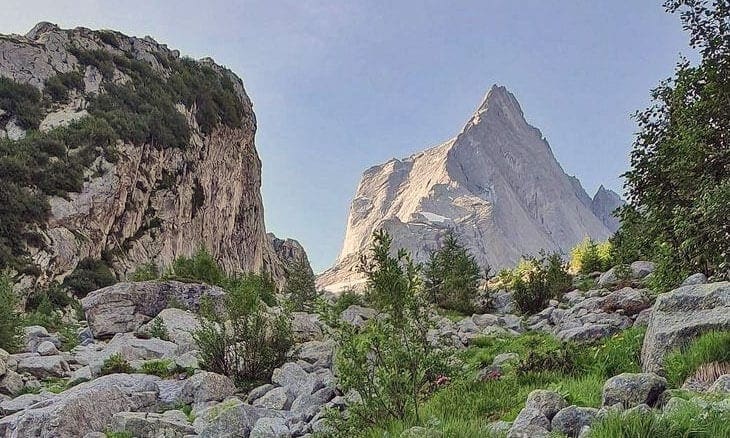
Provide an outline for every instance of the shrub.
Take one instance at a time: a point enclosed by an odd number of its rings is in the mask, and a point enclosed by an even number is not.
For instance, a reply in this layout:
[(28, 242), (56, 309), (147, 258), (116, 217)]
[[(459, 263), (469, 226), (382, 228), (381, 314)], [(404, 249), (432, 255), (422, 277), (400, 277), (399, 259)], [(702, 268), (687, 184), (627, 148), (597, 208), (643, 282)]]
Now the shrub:
[(212, 320), (204, 319), (199, 329), (192, 333), (201, 354), (203, 369), (230, 376), (238, 386), (245, 387), (269, 379), (273, 370), (284, 362), (287, 352), (293, 343), (290, 319), (286, 313), (274, 314), (269, 313), (262, 299), (256, 282), (246, 281), (228, 283), (225, 304), (225, 314), (218, 316), (206, 311)]
[(20, 83), (5, 77), (0, 77), (0, 109), (4, 110), (11, 115), (15, 116), (20, 127), (24, 129), (37, 129), (42, 119), (43, 112), (42, 108), (40, 92), (32, 85)]
[(64, 279), (63, 285), (73, 292), (77, 297), (84, 297), (90, 292), (112, 285), (116, 283), (116, 278), (104, 261), (90, 258), (82, 259), (72, 273)]
[(286, 284), (284, 290), (292, 306), (293, 310), (298, 311), (306, 311), (310, 312), (314, 309), (316, 300), (318, 296), (315, 283), (315, 277), (309, 264), (305, 258), (301, 258), (293, 263), (288, 273)]
[(667, 379), (670, 384), (675, 387), (680, 387), (688, 377), (692, 375), (702, 364), (713, 362), (730, 362), (730, 331), (712, 331), (704, 334), (695, 339), (688, 345), (683, 348), (679, 348), (668, 355), (664, 362), (664, 367)]
[(152, 323), (150, 329), (150, 337), (157, 338), (163, 340), (169, 341), (170, 340), (168, 331), (161, 317), (157, 317), (152, 320)]
[(570, 253), (570, 266), (573, 272), (584, 274), (589, 274), (596, 271), (605, 271), (611, 268), (613, 263), (612, 250), (612, 245), (609, 241), (598, 243), (594, 242), (591, 238), (587, 237), (584, 240), (573, 248)]
[(402, 419), (409, 415), (419, 418), (419, 407), (438, 374), (446, 371), (444, 360), (445, 351), (437, 352), (428, 341), (426, 335), (430, 324), (424, 310), (425, 303), (419, 289), (420, 285), (417, 268), (404, 250), (399, 250), (396, 256), (390, 256), (391, 237), (385, 231), (376, 231), (371, 249), (371, 258), (363, 258), (362, 267), (368, 278), (368, 283), (377, 311), (388, 313), (387, 317), (371, 319), (361, 331), (348, 324), (342, 324), (336, 335), (339, 347), (336, 360), (341, 385), (344, 391), (357, 390), (363, 400), (349, 408), (348, 430), (361, 430), (362, 425), (367, 425), (393, 418)]
[(54, 282), (45, 287), (33, 290), (28, 296), (26, 300), (25, 307), (26, 312), (36, 311), (41, 304), (46, 301), (55, 309), (62, 309), (72, 304), (74, 300), (69, 296), (65, 288), (56, 282)]
[(336, 316), (340, 316), (341, 312), (345, 310), (352, 305), (359, 305), (361, 306), (365, 304), (364, 300), (363, 295), (351, 289), (345, 289), (337, 298), (334, 304), (332, 309)]
[(20, 345), (20, 338), (22, 334), (22, 320), (18, 312), (17, 306), (19, 305), (19, 300), (13, 288), (13, 284), (8, 274), (0, 273), (0, 348), (10, 352), (16, 352)]
[(159, 360), (152, 360), (146, 361), (142, 364), (141, 369), (142, 373), (150, 375), (154, 375), (162, 378), (166, 378), (174, 375), (177, 368), (174, 363), (171, 359), (163, 359)]
[[(474, 301), (479, 290), (480, 270), (475, 259), (458, 240), (453, 231), (449, 231), (443, 240), (441, 248), (432, 252), (424, 270), (425, 288), (430, 301), (444, 308), (458, 311), (465, 314), (470, 314), (474, 312)], [(484, 274), (488, 276), (489, 267)]]
[(122, 355), (121, 353), (115, 353), (107, 358), (103, 363), (100, 371), (101, 375), (105, 375), (119, 373), (132, 373), (133, 369), (128, 362)]
[(152, 262), (148, 262), (137, 267), (131, 276), (132, 281), (148, 281), (155, 280), (160, 278), (160, 274), (157, 265)]
[(166, 276), (185, 281), (203, 282), (209, 284), (222, 286), (226, 278), (225, 272), (219, 266), (217, 262), (209, 252), (205, 248), (201, 248), (190, 258), (182, 256), (175, 259)]
[(68, 95), (70, 90), (76, 90), (83, 91), (85, 86), (84, 81), (84, 77), (82, 73), (78, 71), (72, 71), (64, 73), (60, 73), (47, 79), (45, 82), (45, 87), (44, 91), (50, 96), (53, 101), (60, 102), (68, 102)]
[(514, 292), (513, 296), (516, 306), (522, 314), (534, 314), (545, 308), (550, 299), (560, 299), (564, 293), (572, 287), (572, 278), (558, 253), (547, 254), (541, 250), (538, 258), (532, 257), (521, 262), (512, 274), (513, 279), (511, 286)]

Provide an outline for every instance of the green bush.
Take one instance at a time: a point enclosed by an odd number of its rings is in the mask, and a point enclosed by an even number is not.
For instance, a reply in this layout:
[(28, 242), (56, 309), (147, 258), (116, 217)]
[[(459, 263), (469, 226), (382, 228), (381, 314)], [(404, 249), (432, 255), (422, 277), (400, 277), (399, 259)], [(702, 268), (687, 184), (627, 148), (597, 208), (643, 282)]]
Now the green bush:
[(43, 115), (41, 96), (40, 92), (34, 87), (28, 84), (20, 83), (5, 77), (0, 77), (0, 107), (10, 115), (15, 116), (20, 127), (24, 129), (37, 129), (42, 119)]
[(137, 267), (131, 276), (131, 280), (136, 282), (156, 280), (160, 278), (160, 273), (157, 265), (152, 262), (148, 262)]
[(513, 297), (518, 310), (523, 314), (530, 315), (538, 312), (546, 307), (550, 299), (561, 299), (563, 294), (572, 287), (572, 280), (559, 254), (553, 253), (548, 255), (541, 251), (540, 257), (529, 259), (531, 268), (520, 275), (516, 275), (512, 283)]
[(56, 282), (54, 282), (45, 287), (35, 289), (30, 293), (26, 299), (25, 308), (26, 312), (36, 311), (41, 304), (47, 300), (54, 309), (62, 309), (73, 304), (74, 300), (70, 297), (65, 288)]
[(126, 373), (128, 374), (133, 372), (132, 368), (128, 362), (122, 355), (121, 353), (115, 353), (107, 358), (103, 363), (101, 369), (100, 374), (105, 375), (119, 373)]
[(22, 320), (17, 308), (19, 304), (19, 300), (13, 288), (13, 284), (8, 274), (0, 273), (0, 348), (9, 352), (13, 352), (17, 351), (21, 343), (20, 338), (22, 334)]
[(288, 273), (286, 284), (283, 291), (288, 298), (294, 311), (305, 311), (310, 312), (314, 310), (318, 294), (315, 283), (315, 277), (309, 264), (305, 258), (301, 258), (293, 263)]
[(338, 316), (345, 310), (349, 307), (353, 305), (357, 305), (362, 306), (365, 304), (363, 295), (355, 291), (350, 289), (346, 289), (339, 295), (333, 305), (333, 312)]
[(150, 337), (157, 338), (163, 340), (169, 341), (170, 340), (168, 331), (161, 317), (157, 317), (152, 320), (150, 331)]
[(688, 345), (674, 351), (667, 356), (664, 362), (664, 369), (668, 382), (674, 387), (681, 387), (685, 380), (689, 377), (703, 364), (713, 362), (730, 362), (730, 331), (715, 331), (705, 333), (694, 340)]
[(231, 281), (226, 286), (225, 315), (215, 315), (211, 311), (205, 312), (210, 319), (204, 319), (199, 329), (192, 333), (200, 352), (204, 369), (229, 376), (241, 387), (246, 388), (269, 379), (274, 369), (285, 361), (287, 352), (293, 344), (290, 318), (286, 313), (272, 314), (268, 312), (260, 293), (259, 282), (244, 279), (240, 281)]
[(368, 278), (368, 285), (377, 310), (389, 316), (371, 319), (361, 331), (346, 323), (341, 324), (336, 334), (338, 349), (336, 361), (340, 384), (343, 391), (356, 390), (362, 397), (362, 401), (349, 407), (347, 420), (337, 425), (347, 433), (362, 433), (363, 426), (390, 419), (403, 419), (412, 415), (418, 420), (420, 414), (419, 409), (430, 387), (440, 373), (447, 373), (447, 367), (444, 360), (446, 351), (436, 351), (427, 339), (429, 321), (426, 315), (417, 269), (405, 251), (399, 250), (395, 257), (390, 255), (391, 237), (384, 231), (374, 232), (374, 241), (371, 248), (371, 258), (363, 260), (362, 266)]
[(47, 79), (45, 82), (45, 86), (44, 91), (50, 96), (53, 101), (67, 103), (70, 90), (77, 90), (83, 92), (85, 87), (83, 74), (77, 70), (64, 73), (60, 73)]
[(687, 403), (665, 415), (658, 415), (653, 412), (638, 412), (627, 415), (616, 413), (610, 414), (591, 425), (590, 438), (613, 438), (617, 437), (634, 438), (654, 437), (677, 438), (716, 438), (728, 436), (728, 422), (727, 413), (710, 407), (704, 408), (691, 403)]
[(609, 241), (598, 243), (594, 242), (591, 238), (587, 237), (584, 240), (573, 248), (570, 253), (570, 266), (572, 271), (582, 274), (588, 274), (598, 271), (606, 271), (611, 268), (614, 262), (612, 255), (612, 245)]
[[(475, 311), (474, 302), (479, 289), (480, 270), (473, 255), (469, 254), (465, 247), (460, 244), (454, 233), (450, 231), (445, 236), (439, 249), (432, 252), (424, 270), (425, 288), (430, 301), (443, 308), (458, 311), (465, 314), (470, 314)], [(489, 268), (486, 269), (485, 276), (489, 275)]]
[(141, 372), (145, 374), (159, 376), (157, 377), (165, 378), (169, 377), (175, 374), (177, 368), (174, 363), (171, 359), (162, 359), (160, 360), (152, 360), (146, 361), (142, 364), (141, 368)]
[(201, 248), (190, 258), (182, 256), (175, 259), (166, 276), (167, 277), (184, 281), (201, 282), (213, 285), (223, 286), (226, 279), (226, 274), (219, 266), (217, 262), (209, 252), (205, 248)]
[(63, 285), (73, 292), (77, 297), (84, 297), (90, 292), (112, 285), (116, 283), (116, 278), (104, 261), (90, 258), (87, 258), (80, 261), (72, 273), (64, 279)]

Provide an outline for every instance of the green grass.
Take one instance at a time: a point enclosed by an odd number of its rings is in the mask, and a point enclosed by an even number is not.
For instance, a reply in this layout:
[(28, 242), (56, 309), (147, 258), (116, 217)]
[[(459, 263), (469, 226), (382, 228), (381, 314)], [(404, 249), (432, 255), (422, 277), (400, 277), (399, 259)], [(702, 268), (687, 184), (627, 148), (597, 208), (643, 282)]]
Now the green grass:
[(437, 307), (436, 310), (439, 315), (444, 317), (448, 319), (453, 322), (458, 322), (467, 317), (470, 316), (456, 310)]
[(676, 387), (680, 387), (688, 377), (692, 375), (700, 365), (711, 362), (730, 362), (730, 331), (713, 331), (701, 335), (686, 347), (675, 350), (665, 360), (664, 367), (667, 379), (671, 386)]

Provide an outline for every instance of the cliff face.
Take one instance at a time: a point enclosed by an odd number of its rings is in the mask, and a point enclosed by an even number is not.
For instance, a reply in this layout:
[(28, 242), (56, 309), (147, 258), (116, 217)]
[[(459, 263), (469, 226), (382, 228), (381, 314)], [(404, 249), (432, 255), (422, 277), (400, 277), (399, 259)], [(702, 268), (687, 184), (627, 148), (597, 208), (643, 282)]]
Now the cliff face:
[(614, 214), (617, 209), (625, 205), (625, 201), (615, 192), (609, 189), (606, 189), (601, 185), (591, 201), (591, 209), (598, 218), (601, 219), (606, 227), (613, 232), (616, 232), (620, 226), (620, 219)]
[[(84, 77), (81, 89), (71, 91), (67, 102), (44, 105), (39, 131), (46, 132), (99, 112), (89, 103), (100, 95), (129, 85), (132, 96), (123, 95), (129, 101), (140, 88), (133, 74), (120, 66), (139, 60), (151, 69), (152, 81), (150, 89), (177, 76), (184, 78), (183, 84), (206, 80), (224, 84), (223, 92), (204, 90), (190, 96), (175, 96), (173, 111), (183, 116), (188, 134), (185, 147), (171, 147), (162, 141), (117, 139), (114, 161), (101, 154), (83, 169), (83, 185), (80, 191), (70, 191), (62, 196), (49, 196), (50, 213), (46, 223), (38, 228), (44, 243), (27, 246), (30, 257), (40, 269), (40, 281), (65, 278), (85, 257), (107, 260), (121, 278), (146, 261), (165, 266), (178, 256), (188, 256), (205, 246), (228, 271), (269, 271), (282, 282), (283, 266), (266, 234), (261, 195), (261, 163), (255, 147), (256, 120), (251, 103), (239, 78), (210, 59), (182, 62), (178, 53), (147, 37), (142, 39), (108, 31), (93, 31), (83, 28), (63, 30), (51, 24), (41, 23), (25, 36), (0, 36), (0, 76), (33, 86), (45, 93), (49, 78), (69, 72), (79, 72)], [(0, 114), (0, 136), (17, 140), (33, 133), (20, 128), (16, 118)], [(228, 112), (202, 112), (203, 104), (215, 101), (213, 108), (226, 108)], [(82, 58), (83, 53), (105, 61), (95, 64)], [(237, 102), (225, 101), (224, 92), (229, 89)], [(150, 125), (170, 114), (163, 114), (148, 118)]]
[(591, 200), (576, 179), (565, 174), (539, 130), (527, 124), (516, 98), (503, 87), (494, 86), (467, 124), (455, 138), (435, 147), (401, 160), (394, 159), (365, 171), (351, 206), (343, 248), (336, 265), (319, 277), (319, 286), (334, 291), (361, 283), (364, 279), (356, 271), (358, 256), (368, 249), (373, 230), (384, 227), (393, 237), (393, 247), (408, 249), (417, 261), (424, 261), (447, 230), (452, 228), (482, 266), (488, 265), (495, 269), (512, 266), (523, 254), (534, 254), (541, 249), (566, 252), (587, 235), (597, 239), (606, 239), (612, 233), (591, 210)]

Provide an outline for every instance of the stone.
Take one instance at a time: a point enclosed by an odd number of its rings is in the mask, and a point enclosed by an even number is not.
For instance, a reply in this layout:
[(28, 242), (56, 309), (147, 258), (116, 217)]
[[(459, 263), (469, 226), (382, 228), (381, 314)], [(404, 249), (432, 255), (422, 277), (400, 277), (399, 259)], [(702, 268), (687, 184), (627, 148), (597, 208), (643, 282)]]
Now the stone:
[(295, 341), (301, 343), (309, 341), (321, 341), (323, 338), (322, 324), (319, 319), (319, 315), (302, 312), (292, 312), (292, 330)]
[(144, 375), (111, 374), (73, 387), (43, 402), (24, 410), (0, 419), (0, 436), (16, 436), (61, 437), (83, 436), (90, 432), (105, 430), (115, 413), (126, 411), (145, 411), (155, 407), (157, 390), (155, 382), (160, 378)]
[(193, 375), (187, 379), (183, 388), (181, 396), (182, 402), (186, 404), (213, 401), (220, 401), (232, 395), (236, 392), (236, 387), (232, 380), (226, 376), (210, 372), (204, 371)]
[(361, 328), (368, 320), (373, 318), (377, 315), (377, 311), (373, 309), (353, 304), (343, 311), (340, 315), (340, 319), (346, 322)]
[(646, 277), (650, 274), (655, 270), (655, 264), (649, 261), (636, 261), (630, 264), (630, 268), (634, 279), (642, 279)]
[(576, 179), (565, 174), (539, 131), (528, 124), (517, 100), (505, 87), (495, 85), (489, 91), (479, 107), (455, 138), (406, 158), (391, 160), (367, 169), (363, 174), (352, 202), (344, 242), (336, 264), (317, 277), (318, 288), (339, 292), (349, 287), (363, 288), (364, 276), (357, 268), (360, 256), (367, 253), (373, 231), (384, 228), (393, 238), (393, 248), (403, 248), (419, 263), (427, 261), (431, 250), (437, 247), (445, 232), (451, 229), (462, 242), (469, 242), (469, 249), (479, 266), (490, 266), (495, 270), (513, 267), (523, 254), (535, 254), (541, 249), (558, 250), (566, 253), (587, 235), (600, 242), (614, 234), (591, 208), (591, 198)]
[(708, 391), (713, 392), (730, 393), (730, 374), (725, 374), (716, 379), (715, 381), (710, 387)]
[(61, 355), (47, 356), (34, 355), (22, 358), (18, 362), (18, 372), (30, 374), (40, 379), (52, 377), (64, 377), (70, 374), (70, 369), (68, 364)]
[(509, 314), (514, 313), (516, 309), (516, 305), (511, 291), (500, 290), (495, 292), (492, 298), (492, 306), (495, 313), (500, 314)]
[(491, 431), (493, 435), (501, 436), (505, 435), (509, 430), (513, 423), (501, 420), (491, 422), (487, 426), (487, 430)]
[(607, 313), (615, 312), (622, 309), (626, 315), (635, 315), (651, 306), (651, 300), (644, 290), (627, 287), (610, 293), (603, 298), (600, 305), (601, 309)]
[(38, 393), (40, 394), (27, 393), (10, 400), (6, 400), (0, 403), (0, 412), (4, 415), (9, 415), (32, 406), (37, 403), (52, 397), (54, 394), (46, 393)]
[(179, 356), (175, 357), (175, 364), (181, 368), (188, 369), (200, 369), (200, 361), (197, 350), (192, 350), (194, 351), (189, 351)]
[(51, 356), (60, 354), (59, 350), (56, 347), (52, 342), (48, 341), (42, 341), (37, 347), (37, 353), (43, 356)]
[(400, 438), (439, 438), (443, 437), (443, 433), (437, 430), (429, 428), (418, 426), (414, 426), (405, 430), (400, 434)]
[(138, 338), (131, 333), (119, 333), (112, 338), (101, 351), (93, 347), (78, 350), (75, 358), (77, 362), (83, 365), (89, 365), (93, 375), (98, 375), (104, 362), (112, 355), (119, 354), (128, 362), (153, 360), (158, 359), (172, 359), (176, 356), (177, 350), (177, 345), (171, 342), (158, 339), (144, 339)]
[(669, 352), (686, 344), (703, 333), (713, 330), (730, 330), (730, 281), (713, 283), (685, 286), (660, 295), (655, 301), (644, 340), (641, 357), (642, 367), (645, 372), (662, 372), (664, 358)]
[(8, 369), (0, 380), (0, 394), (11, 395), (15, 395), (19, 393), (23, 390), (24, 386), (23, 380), (21, 375), (16, 372), (12, 370)]
[(274, 418), (268, 417), (261, 418), (256, 421), (250, 433), (250, 438), (290, 438), (292, 435), (284, 419), (275, 417)]
[(612, 335), (618, 331), (618, 328), (607, 324), (599, 324), (590, 323), (574, 328), (563, 330), (557, 333), (557, 337), (561, 340), (565, 341), (590, 342), (598, 340)]
[(496, 356), (493, 360), (492, 365), (498, 367), (511, 362), (515, 362), (519, 360), (519, 355), (516, 353), (501, 353)]
[(681, 283), (680, 287), (687, 286), (702, 284), (707, 284), (708, 280), (704, 273), (696, 273), (689, 276)]
[(164, 309), (156, 316), (137, 330), (137, 333), (148, 337), (152, 335), (153, 329), (156, 320), (160, 320), (162, 325), (167, 333), (167, 340), (175, 343), (178, 347), (177, 351), (180, 354), (195, 350), (197, 345), (193, 337), (193, 333), (200, 328), (199, 317), (192, 312), (174, 308)]
[(195, 430), (181, 411), (169, 411), (162, 414), (149, 412), (120, 412), (113, 415), (111, 426), (112, 432), (126, 432), (135, 437), (165, 437), (176, 438), (194, 434)]
[(667, 388), (667, 380), (654, 373), (622, 373), (607, 380), (604, 384), (602, 394), (602, 406), (610, 406), (619, 403), (628, 408), (644, 403), (650, 406), (654, 406), (658, 400), (660, 395)]
[(552, 419), (551, 424), (551, 431), (563, 433), (569, 437), (573, 438), (577, 438), (584, 426), (589, 426), (595, 420), (598, 410), (594, 408), (581, 407), (575, 406), (570, 406), (559, 410)]
[(323, 383), (314, 376), (307, 373), (298, 363), (288, 362), (277, 368), (273, 372), (271, 380), (273, 383), (286, 388), (296, 397), (313, 393)]
[(524, 408), (522, 409), (513, 423), (507, 435), (508, 438), (533, 437), (547, 437), (551, 426), (551, 421), (556, 414), (562, 409), (568, 405), (562, 396), (556, 392), (544, 390), (534, 390), (529, 394)]
[(260, 398), (270, 391), (276, 387), (271, 384), (267, 383), (259, 386), (251, 390), (246, 398), (246, 402), (252, 405), (254, 401)]
[(256, 407), (243, 403), (240, 399), (233, 397), (205, 409), (198, 413), (193, 423), (196, 432), (200, 438), (220, 438), (224, 437), (231, 438), (244, 438), (248, 437), (256, 422), (261, 418), (275, 418), (283, 416), (274, 411)]
[(300, 359), (312, 364), (318, 364), (324, 367), (331, 367), (334, 353), (335, 343), (332, 339), (325, 341), (311, 341), (298, 345), (296, 351), (295, 356)]
[[(147, 282), (120, 283), (92, 292), (81, 300), (91, 330), (95, 338), (105, 338), (120, 333), (134, 332), (155, 317), (174, 302), (180, 304), (193, 311), (199, 310), (201, 300), (205, 297), (212, 302), (214, 309), (222, 310), (225, 293), (222, 288), (201, 284), (183, 283), (175, 281), (145, 281)], [(179, 312), (168, 312), (169, 315), (179, 316)]]
[(278, 387), (269, 391), (265, 394), (254, 401), (251, 405), (258, 407), (275, 410), (288, 410), (291, 405), (292, 400), (286, 388)]

